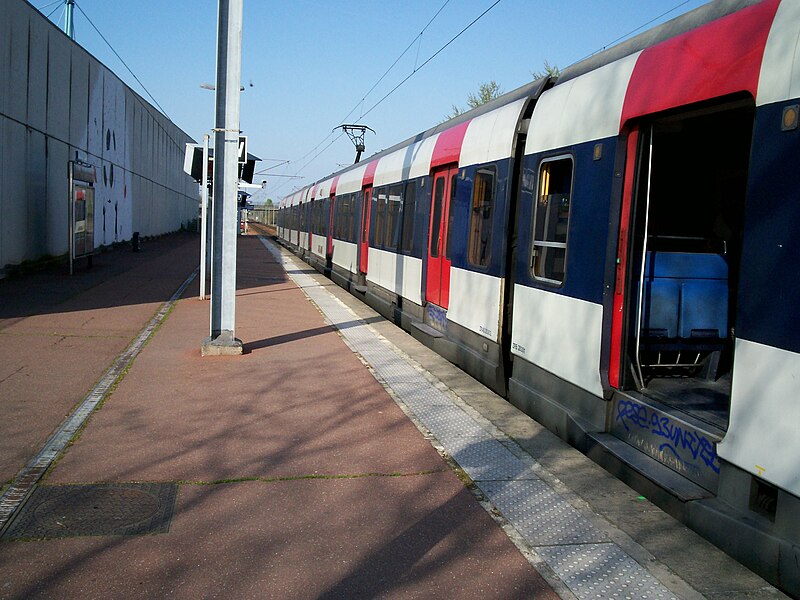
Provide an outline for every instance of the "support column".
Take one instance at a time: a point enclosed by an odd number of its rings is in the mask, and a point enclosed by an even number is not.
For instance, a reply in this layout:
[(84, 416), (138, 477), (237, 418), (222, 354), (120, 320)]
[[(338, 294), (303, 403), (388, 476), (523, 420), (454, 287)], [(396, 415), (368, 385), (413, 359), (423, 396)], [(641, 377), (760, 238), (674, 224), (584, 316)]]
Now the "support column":
[(214, 193), (211, 296), (210, 337), (203, 340), (201, 347), (202, 356), (242, 354), (242, 342), (235, 338), (235, 312), (237, 220), (239, 115), (240, 111), (241, 45), (243, 0), (219, 0), (218, 39), (216, 97)]
[(207, 273), (209, 270), (209, 249), (210, 245), (208, 243), (210, 231), (208, 219), (210, 213), (208, 203), (208, 172), (209, 150), (209, 135), (203, 135), (203, 142), (202, 165), (203, 163), (201, 186), (201, 240), (200, 263), (200, 291), (199, 296), (200, 300), (206, 300), (206, 285)]

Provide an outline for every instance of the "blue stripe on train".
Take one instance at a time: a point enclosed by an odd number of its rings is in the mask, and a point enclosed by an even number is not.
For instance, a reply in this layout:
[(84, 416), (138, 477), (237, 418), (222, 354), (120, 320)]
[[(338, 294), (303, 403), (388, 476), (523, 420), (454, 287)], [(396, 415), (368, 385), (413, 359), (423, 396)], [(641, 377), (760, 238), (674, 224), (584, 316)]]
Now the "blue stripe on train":
[(800, 196), (800, 170), (797, 165), (800, 154), (800, 130), (781, 131), (782, 112), (785, 105), (796, 104), (796, 100), (763, 106), (757, 109), (754, 127), (747, 200), (736, 326), (737, 337), (800, 353), (800, 318), (796, 315), (800, 304), (800, 277), (797, 272), (800, 259)]

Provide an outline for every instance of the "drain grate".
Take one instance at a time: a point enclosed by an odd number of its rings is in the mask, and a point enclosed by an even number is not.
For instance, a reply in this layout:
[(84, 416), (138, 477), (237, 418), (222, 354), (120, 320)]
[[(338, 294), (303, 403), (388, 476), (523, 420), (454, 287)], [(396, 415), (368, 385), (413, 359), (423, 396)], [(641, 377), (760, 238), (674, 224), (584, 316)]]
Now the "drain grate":
[(59, 538), (80, 536), (133, 535), (167, 533), (176, 507), (177, 485), (158, 483), (137, 483), (132, 484), (49, 485), (37, 487), (2, 536), (2, 540)]

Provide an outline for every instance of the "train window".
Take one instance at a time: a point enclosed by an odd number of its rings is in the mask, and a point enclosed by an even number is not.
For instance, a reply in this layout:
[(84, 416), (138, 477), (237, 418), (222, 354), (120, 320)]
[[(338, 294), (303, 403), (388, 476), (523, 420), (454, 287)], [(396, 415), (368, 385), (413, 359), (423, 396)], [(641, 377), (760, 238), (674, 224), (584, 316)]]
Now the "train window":
[(373, 189), (371, 200), (369, 231), (369, 246), (376, 247), (376, 229), (375, 224), (376, 220), (375, 216), (377, 213), (377, 207), (378, 197), (380, 193), (381, 189)]
[(399, 226), (400, 222), (399, 218), (401, 203), (401, 195), (402, 185), (395, 185), (388, 189), (387, 199), (386, 224), (385, 247), (391, 250), (397, 250), (399, 232)]
[(348, 232), (348, 223), (350, 212), (350, 206), (349, 195), (342, 195), (337, 201), (337, 212), (336, 237), (342, 240), (347, 240)]
[(534, 210), (534, 234), (532, 254), (532, 263), (534, 278), (560, 285), (564, 281), (566, 265), (567, 239), (570, 210), (573, 165), (571, 157), (556, 157), (542, 162), (540, 168), (536, 204)]
[(443, 200), (445, 181), (444, 177), (436, 177), (435, 187), (433, 191), (433, 213), (431, 223), (431, 235), (430, 256), (436, 259), (439, 255), (439, 246), (438, 242), (440, 233), (441, 223), (442, 204)]
[(358, 208), (363, 204), (363, 194), (360, 192), (353, 194), (351, 200), (351, 232), (350, 241), (356, 244), (359, 233), (360, 216), (358, 213)]
[(416, 200), (415, 196), (416, 186), (414, 182), (408, 182), (405, 187), (405, 191), (402, 202), (402, 232), (401, 251), (406, 252), (411, 252), (413, 245), (414, 222), (415, 216)]
[(342, 225), (341, 238), (346, 241), (350, 240), (351, 203), (351, 196), (348, 194), (343, 196), (342, 209)]
[(339, 208), (340, 222), (338, 227), (339, 231), (338, 238), (346, 241), (347, 237), (347, 222), (349, 218), (349, 196), (345, 195), (340, 198), (339, 204)]
[(455, 200), (457, 181), (457, 173), (451, 176), (450, 189), (450, 194), (447, 221), (447, 227), (445, 251), (445, 256), (447, 259), (451, 259), (451, 250), (452, 228), (455, 210)]
[(340, 238), (341, 218), (341, 199), (336, 199), (334, 206), (333, 235), (334, 238)]
[(350, 201), (349, 230), (348, 241), (355, 243), (356, 241), (357, 229), (356, 225), (358, 221), (356, 214), (356, 208), (358, 203), (360, 206), (360, 201), (356, 201), (361, 199), (361, 192), (357, 194), (349, 194)]
[(381, 248), (384, 243), (385, 215), (387, 198), (386, 187), (381, 187), (374, 194), (375, 203), (374, 204), (375, 210), (373, 214), (373, 219), (375, 223), (375, 231), (374, 246), (377, 248)]
[(491, 246), (493, 210), (495, 195), (496, 167), (478, 169), (474, 178), (471, 215), (470, 222), (468, 258), (470, 263), (477, 266), (486, 266), (489, 262)]

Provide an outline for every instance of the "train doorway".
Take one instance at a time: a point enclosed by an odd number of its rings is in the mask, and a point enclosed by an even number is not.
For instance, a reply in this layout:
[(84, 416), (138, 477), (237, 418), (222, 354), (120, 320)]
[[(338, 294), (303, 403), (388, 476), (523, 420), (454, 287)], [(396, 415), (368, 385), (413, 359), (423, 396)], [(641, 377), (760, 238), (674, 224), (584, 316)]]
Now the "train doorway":
[(624, 326), (620, 387), (687, 414), (723, 433), (728, 427), (736, 320), (736, 311), (748, 170), (755, 110), (751, 97), (670, 114), (641, 124), (631, 139), (636, 151), (635, 175), (626, 186), (623, 207), (623, 227), (625, 231), (625, 202), (629, 202), (629, 228), (625, 293)]
[(429, 246), (427, 260), (426, 300), (446, 309), (449, 304), (450, 270), (451, 263), (450, 252), (450, 227), (452, 220), (458, 167), (451, 167), (436, 171), (433, 175), (433, 189), (431, 203), (431, 219), (429, 231)]
[(368, 268), (369, 230), (370, 226), (370, 211), (372, 191), (372, 187), (365, 187), (363, 193), (363, 197), (361, 217), (361, 231), (359, 245), (359, 269), (360, 273), (366, 275)]

